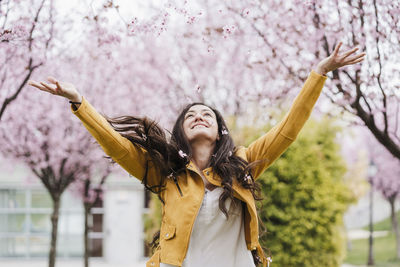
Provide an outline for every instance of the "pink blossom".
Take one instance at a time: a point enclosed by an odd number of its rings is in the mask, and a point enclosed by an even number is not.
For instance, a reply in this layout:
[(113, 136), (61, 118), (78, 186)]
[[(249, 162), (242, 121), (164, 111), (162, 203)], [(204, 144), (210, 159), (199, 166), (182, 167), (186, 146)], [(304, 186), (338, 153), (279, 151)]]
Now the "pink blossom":
[(186, 158), (187, 156), (188, 155), (181, 150), (179, 150), (178, 153), (181, 158)]

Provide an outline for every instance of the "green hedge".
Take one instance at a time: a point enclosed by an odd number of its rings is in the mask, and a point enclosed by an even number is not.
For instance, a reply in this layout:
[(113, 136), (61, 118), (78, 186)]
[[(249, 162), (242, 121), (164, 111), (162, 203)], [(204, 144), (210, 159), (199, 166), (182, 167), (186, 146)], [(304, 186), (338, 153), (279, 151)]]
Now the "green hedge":
[(353, 195), (343, 181), (343, 176), (346, 170), (345, 165), (340, 155), (339, 146), (335, 141), (335, 137), (340, 129), (334, 126), (332, 122), (326, 119), (321, 122), (309, 121), (297, 139), (281, 157), (263, 174), (259, 180), (264, 198), (259, 206), (259, 215), (267, 231), (261, 237), (261, 244), (271, 252), (273, 260), (273, 265), (278, 266), (336, 267), (340, 265), (345, 255), (345, 243), (343, 222), (342, 218), (349, 204), (354, 201)]

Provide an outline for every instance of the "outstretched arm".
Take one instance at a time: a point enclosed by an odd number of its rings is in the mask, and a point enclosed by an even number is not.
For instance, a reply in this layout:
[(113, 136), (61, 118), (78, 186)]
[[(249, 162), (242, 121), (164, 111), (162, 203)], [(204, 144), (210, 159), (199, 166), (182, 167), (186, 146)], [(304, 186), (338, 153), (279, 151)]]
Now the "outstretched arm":
[(274, 127), (264, 135), (257, 139), (246, 148), (246, 156), (249, 163), (259, 160), (263, 161), (253, 169), (253, 175), (254, 179), (258, 178), (289, 146), (295, 139), (309, 117), (314, 106), (320, 94), (327, 76), (325, 76), (328, 72), (346, 65), (356, 64), (364, 59), (365, 53), (354, 55), (358, 48), (354, 48), (339, 55), (339, 50), (343, 42), (340, 42), (335, 48), (334, 52), (328, 57), (322, 60), (310, 74), (301, 91), (294, 101), (289, 112), (279, 124)]
[(134, 145), (129, 140), (113, 129), (104, 117), (100, 115), (90, 103), (83, 97), (81, 95), (72, 84), (58, 81), (52, 77), (47, 78), (50, 83), (30, 81), (27, 83), (43, 91), (66, 98), (73, 102), (78, 102), (81, 104), (75, 104), (75, 108), (71, 107), (74, 114), (79, 118), (90, 133), (96, 140), (107, 154), (117, 163), (123, 167), (126, 171), (140, 180), (142, 180), (146, 172), (147, 174), (147, 184), (150, 186), (158, 184), (159, 175), (155, 175), (155, 169), (152, 165), (147, 152), (144, 148)]

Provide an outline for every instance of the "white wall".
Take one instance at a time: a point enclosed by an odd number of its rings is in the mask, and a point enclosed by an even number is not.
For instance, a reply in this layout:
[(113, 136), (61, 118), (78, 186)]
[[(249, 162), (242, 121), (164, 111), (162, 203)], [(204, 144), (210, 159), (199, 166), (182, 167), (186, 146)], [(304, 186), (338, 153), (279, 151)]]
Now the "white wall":
[[(368, 193), (361, 197), (357, 203), (349, 207), (348, 211), (345, 213), (344, 220), (347, 229), (357, 229), (369, 225), (369, 209), (370, 197)], [(390, 216), (390, 205), (388, 201), (383, 198), (379, 192), (374, 191), (373, 196), (373, 221), (378, 222)], [(396, 210), (400, 210), (400, 200), (395, 204)]]
[(109, 263), (121, 264), (132, 263), (143, 261), (143, 256), (144, 252), (143, 245), (143, 228), (142, 215), (144, 204), (144, 190), (142, 185), (134, 178), (128, 178), (123, 184), (110, 186), (106, 192), (104, 202), (104, 258)]

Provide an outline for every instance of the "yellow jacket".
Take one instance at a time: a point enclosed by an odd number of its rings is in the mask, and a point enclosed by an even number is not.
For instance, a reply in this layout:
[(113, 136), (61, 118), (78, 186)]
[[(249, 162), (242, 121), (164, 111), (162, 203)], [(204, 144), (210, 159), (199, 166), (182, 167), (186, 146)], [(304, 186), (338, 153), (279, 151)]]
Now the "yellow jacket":
[[(183, 196), (181, 196), (176, 185), (170, 179), (166, 179), (165, 190), (161, 191), (165, 204), (162, 210), (162, 220), (160, 236), (160, 246), (145, 266), (159, 266), (160, 262), (178, 266), (181, 266), (186, 254), (192, 229), (203, 199), (205, 188), (199, 172), (192, 162), (189, 162), (185, 173), (181, 174), (178, 179)], [(252, 174), (256, 180), (288, 147), (295, 139), (308, 118), (319, 96), (327, 77), (312, 71), (311, 72), (302, 89), (292, 105), (291, 109), (282, 121), (264, 135), (256, 140), (247, 147), (239, 147), (235, 153), (250, 163), (257, 160), (266, 159), (262, 164), (256, 166)], [(143, 179), (146, 163), (150, 159), (146, 150), (138, 146), (133, 145), (129, 140), (123, 137), (111, 127), (108, 123), (90, 104), (84, 97), (82, 103), (76, 111), (72, 110), (109, 156), (129, 173), (139, 179)], [(246, 207), (244, 216), (245, 224), (245, 240), (249, 250), (257, 250), (263, 261), (263, 266), (266, 266), (267, 261), (259, 243), (258, 221), (255, 202), (250, 191), (241, 187), (234, 179), (233, 186), (234, 196), (244, 202)], [(209, 182), (217, 186), (221, 186), (221, 179), (210, 167), (203, 170), (203, 174)], [(159, 177), (149, 161), (148, 176), (148, 184), (158, 184)]]

